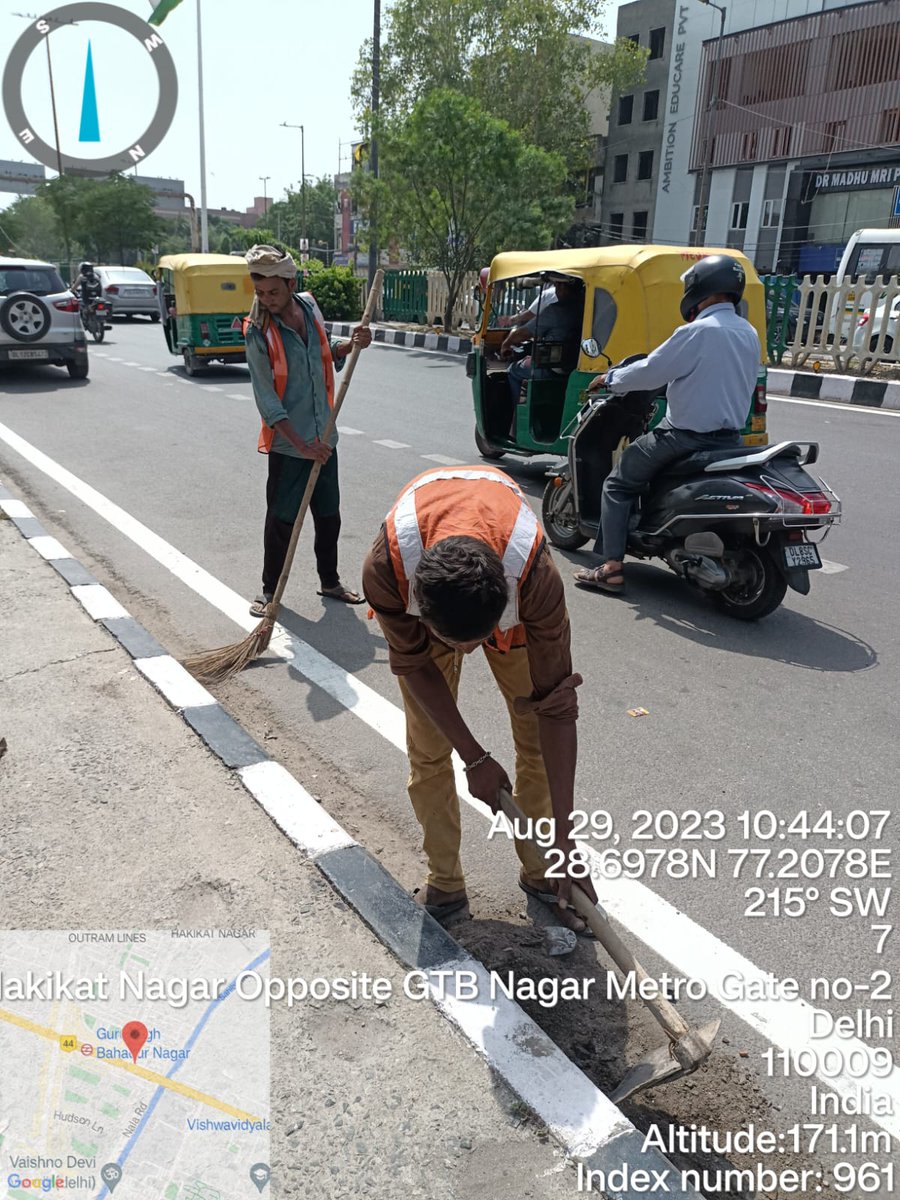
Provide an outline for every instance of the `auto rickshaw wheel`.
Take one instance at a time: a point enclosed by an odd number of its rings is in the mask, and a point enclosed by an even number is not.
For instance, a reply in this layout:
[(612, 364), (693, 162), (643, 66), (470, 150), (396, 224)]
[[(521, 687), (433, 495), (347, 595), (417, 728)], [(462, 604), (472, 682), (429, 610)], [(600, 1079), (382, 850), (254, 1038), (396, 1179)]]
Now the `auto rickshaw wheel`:
[(156, 323), (160, 321), (160, 312), (153, 312), (149, 314), (151, 322)]
[(589, 539), (580, 533), (575, 508), (571, 480), (565, 477), (560, 484), (557, 477), (549, 480), (544, 492), (542, 504), (542, 520), (547, 537), (554, 546), (566, 550), (576, 550), (586, 544)]
[(504, 456), (505, 452), (496, 448), (482, 437), (476, 425), (475, 434), (475, 441), (477, 449), (482, 457), (492, 460), (498, 460)]
[(199, 359), (190, 350), (186, 349), (183, 352), (185, 373), (190, 377), (198, 376), (204, 369)]

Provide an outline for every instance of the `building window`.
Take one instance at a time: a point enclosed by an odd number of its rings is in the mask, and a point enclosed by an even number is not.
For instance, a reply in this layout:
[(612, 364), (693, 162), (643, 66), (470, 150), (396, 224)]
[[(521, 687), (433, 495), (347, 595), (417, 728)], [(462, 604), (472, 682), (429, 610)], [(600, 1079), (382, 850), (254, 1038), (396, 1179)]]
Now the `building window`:
[(643, 113), (643, 121), (652, 121), (657, 119), (659, 106), (659, 90), (644, 92)]
[(621, 241), (623, 239), (624, 225), (624, 213), (610, 213), (610, 235), (612, 239)]
[(627, 125), (632, 123), (634, 95), (628, 95), (619, 97), (618, 118), (618, 125)]
[(664, 26), (650, 31), (649, 40), (649, 60), (655, 60), (663, 57), (665, 44), (665, 36), (666, 30)]
[(741, 161), (755, 161), (757, 157), (758, 143), (758, 132), (754, 130), (744, 133), (742, 138), (741, 157)]
[(762, 220), (761, 224), (763, 228), (776, 228), (780, 225), (782, 212), (782, 199), (766, 199), (763, 204)]
[[(698, 222), (699, 206), (695, 205), (692, 209), (691, 226), (691, 232), (696, 234), (698, 227)], [(703, 229), (705, 230), (708, 213), (708, 205), (703, 205)]]
[(634, 45), (639, 46), (640, 44), (640, 35), (636, 33), (627, 36), (626, 40), (631, 41)]
[(845, 149), (846, 137), (846, 120), (829, 122), (825, 125), (824, 142), (824, 150), (827, 152), (838, 151)]
[(637, 179), (642, 180), (652, 179), (653, 174), (654, 150), (647, 150), (639, 153)]
[(739, 230), (746, 229), (749, 209), (749, 202), (745, 201), (743, 202), (736, 202), (732, 205), (731, 224), (729, 228)]
[(900, 107), (883, 111), (880, 126), (879, 140), (883, 143), (892, 144), (900, 142)]
[(628, 154), (618, 155), (614, 157), (613, 178), (613, 183), (622, 183), (627, 180), (628, 170)]
[(774, 129), (773, 146), (773, 157), (777, 158), (784, 157), (789, 157), (793, 129), (790, 127), (783, 127)]
[(635, 241), (642, 241), (646, 239), (648, 222), (648, 211), (638, 211), (633, 214), (632, 236)]

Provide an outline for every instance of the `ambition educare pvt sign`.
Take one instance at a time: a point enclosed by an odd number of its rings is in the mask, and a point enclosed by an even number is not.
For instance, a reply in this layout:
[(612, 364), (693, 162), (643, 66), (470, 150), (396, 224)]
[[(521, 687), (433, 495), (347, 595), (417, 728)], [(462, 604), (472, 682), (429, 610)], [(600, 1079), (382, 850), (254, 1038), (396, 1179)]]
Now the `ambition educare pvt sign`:
[[(55, 170), (61, 161), (63, 170), (102, 174), (125, 170), (146, 157), (160, 144), (171, 126), (177, 106), (178, 87), (174, 61), (159, 32), (137, 16), (114, 5), (90, 1), (63, 5), (33, 20), (11, 50), (4, 69), (2, 85), (2, 102), (9, 124), (22, 148), (39, 162)], [(131, 143), (112, 153), (91, 158), (61, 153), (58, 158), (56, 148), (45, 141), (36, 133), (26, 111), (22, 93), (24, 70), (32, 54), (45, 46), (45, 40), (61, 27), (82, 22), (98, 22), (118, 28), (129, 34), (137, 43), (137, 52), (149, 55), (156, 71), (159, 89), (156, 109), (148, 126)]]

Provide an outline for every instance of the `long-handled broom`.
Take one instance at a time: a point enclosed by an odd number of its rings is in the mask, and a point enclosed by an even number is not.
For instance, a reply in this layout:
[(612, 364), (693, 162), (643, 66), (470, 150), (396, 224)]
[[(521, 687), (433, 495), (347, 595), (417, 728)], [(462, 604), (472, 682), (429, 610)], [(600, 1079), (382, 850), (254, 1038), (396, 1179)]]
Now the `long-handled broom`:
[[(280, 605), (288, 580), (302, 527), (322, 465), (317, 460), (313, 464), (293, 528), (284, 565), (272, 598), (260, 623), (240, 642), (189, 657), (184, 662), (184, 666), (196, 677), (205, 682), (221, 682), (237, 673), (267, 650), (275, 626)], [(359, 347), (354, 346), (343, 369), (341, 385), (321, 441), (326, 444), (334, 429), (341, 407), (346, 396), (359, 353)], [(375, 275), (360, 326), (368, 327), (381, 292), (383, 272), (379, 269)]]

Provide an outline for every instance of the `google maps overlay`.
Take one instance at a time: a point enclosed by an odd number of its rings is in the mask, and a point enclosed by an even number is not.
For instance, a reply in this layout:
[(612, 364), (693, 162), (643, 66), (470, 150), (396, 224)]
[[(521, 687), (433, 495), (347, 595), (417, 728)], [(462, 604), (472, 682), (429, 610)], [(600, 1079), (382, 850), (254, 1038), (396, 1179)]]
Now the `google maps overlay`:
[[(240, 1200), (269, 1193), (269, 1009), (262, 998), (269, 975), (269, 937), (264, 931), (208, 929), (161, 931), (0, 931), (0, 1198), (30, 1200), (42, 1194), (86, 1200)], [(237, 986), (249, 978), (255, 987)]]

